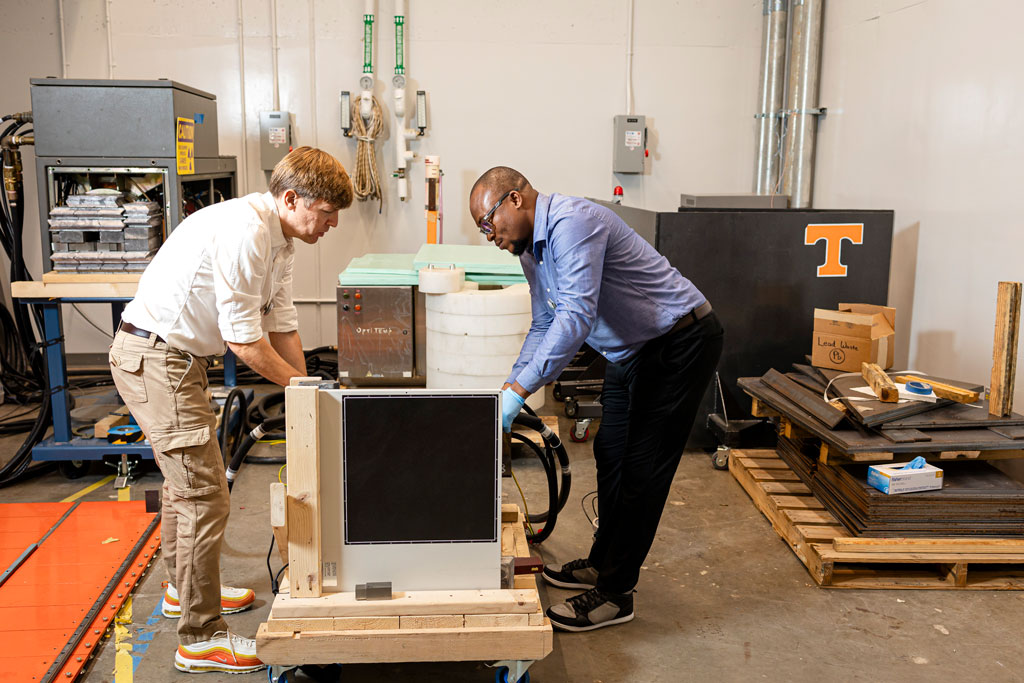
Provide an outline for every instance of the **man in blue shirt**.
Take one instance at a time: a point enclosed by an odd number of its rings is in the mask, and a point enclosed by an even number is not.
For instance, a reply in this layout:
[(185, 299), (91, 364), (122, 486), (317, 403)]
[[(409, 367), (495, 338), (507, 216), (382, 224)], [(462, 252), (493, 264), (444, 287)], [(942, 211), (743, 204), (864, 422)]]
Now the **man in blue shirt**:
[(585, 341), (609, 360), (602, 394), (603, 416), (593, 445), (597, 469), (599, 527), (588, 557), (544, 567), (544, 578), (555, 586), (587, 590), (546, 611), (554, 626), (567, 631), (584, 631), (633, 620), (633, 594), (641, 567), (652, 544), (667, 496), (701, 399), (715, 371), (722, 347), (723, 331), (706, 298), (663, 257), (611, 211), (581, 198), (540, 194), (518, 170), (496, 166), (482, 175), (471, 189), (470, 212), (480, 231), (498, 247), (519, 256), (532, 293), (532, 325), (502, 392), (503, 428), (507, 432), (527, 397), (558, 377)]

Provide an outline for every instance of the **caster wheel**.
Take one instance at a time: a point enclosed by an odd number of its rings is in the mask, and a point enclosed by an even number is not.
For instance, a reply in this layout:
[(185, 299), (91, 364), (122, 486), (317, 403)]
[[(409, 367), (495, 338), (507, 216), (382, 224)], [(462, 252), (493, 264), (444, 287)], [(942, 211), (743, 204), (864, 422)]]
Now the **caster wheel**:
[(565, 398), (563, 394), (559, 388), (553, 386), (552, 392), (552, 396), (554, 400), (558, 402), (562, 402)]
[(66, 461), (61, 461), (57, 468), (64, 477), (70, 480), (79, 479), (87, 474), (91, 467), (91, 461), (85, 460), (70, 460)]
[(711, 453), (711, 460), (713, 468), (717, 470), (727, 470), (729, 465), (729, 458), (732, 450), (726, 446), (719, 446), (717, 450)]
[(575, 417), (578, 411), (578, 403), (576, 399), (571, 397), (565, 399), (565, 406), (564, 410), (566, 417), (573, 418)]
[[(496, 670), (495, 681), (497, 683), (513, 683), (508, 678), (509, 670), (505, 667), (501, 667)], [(516, 683), (530, 683), (530, 673), (527, 671)]]
[(575, 428), (570, 432), (570, 437), (571, 441), (578, 443), (582, 443), (587, 441), (589, 437), (589, 428), (585, 428), (581, 435)]

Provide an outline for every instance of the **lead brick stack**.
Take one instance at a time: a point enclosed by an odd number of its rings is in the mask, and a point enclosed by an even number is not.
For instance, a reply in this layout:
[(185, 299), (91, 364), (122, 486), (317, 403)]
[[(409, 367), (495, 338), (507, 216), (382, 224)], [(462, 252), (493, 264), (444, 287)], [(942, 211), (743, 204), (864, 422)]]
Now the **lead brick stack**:
[(99, 271), (108, 270), (108, 262), (111, 270), (124, 270), (124, 263), (120, 256), (124, 249), (124, 198), (121, 192), (107, 190), (68, 197), (66, 206), (55, 207), (50, 211), (49, 220), (54, 268), (60, 271)]
[(140, 201), (124, 204), (124, 252), (125, 270), (136, 272), (143, 271), (160, 246), (163, 229), (163, 218), (160, 206), (157, 202)]

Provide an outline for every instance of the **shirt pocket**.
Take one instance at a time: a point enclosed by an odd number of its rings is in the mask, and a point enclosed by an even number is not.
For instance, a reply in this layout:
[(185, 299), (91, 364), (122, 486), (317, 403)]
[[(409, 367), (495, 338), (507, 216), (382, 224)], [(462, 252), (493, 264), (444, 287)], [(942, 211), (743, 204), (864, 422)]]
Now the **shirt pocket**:
[(111, 369), (111, 374), (119, 394), (126, 403), (144, 403), (149, 400), (144, 377), (144, 366), (145, 358), (141, 353), (112, 348), (108, 354), (108, 359)]

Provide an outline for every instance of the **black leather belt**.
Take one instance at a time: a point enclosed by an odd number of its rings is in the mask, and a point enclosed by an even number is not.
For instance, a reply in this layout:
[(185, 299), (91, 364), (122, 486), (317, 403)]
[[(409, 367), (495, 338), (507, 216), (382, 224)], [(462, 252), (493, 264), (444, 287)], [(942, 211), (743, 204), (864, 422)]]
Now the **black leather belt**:
[(687, 314), (677, 320), (673, 327), (664, 335), (667, 336), (679, 331), (685, 329), (694, 323), (704, 318), (712, 312), (712, 307), (710, 302), (706, 302), (697, 307)]
[[(119, 329), (136, 336), (148, 339), (153, 333), (138, 327), (126, 321), (122, 320), (120, 324)], [(161, 342), (166, 343), (159, 335), (153, 335)]]

